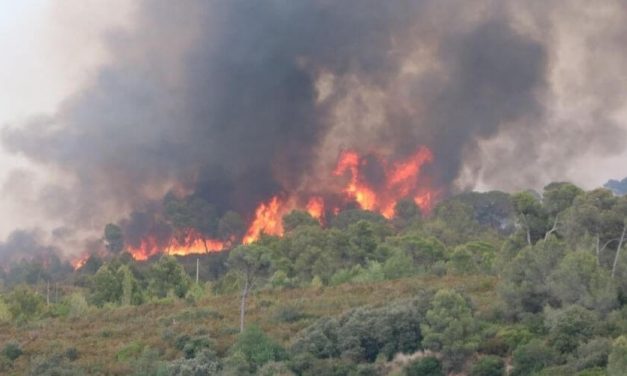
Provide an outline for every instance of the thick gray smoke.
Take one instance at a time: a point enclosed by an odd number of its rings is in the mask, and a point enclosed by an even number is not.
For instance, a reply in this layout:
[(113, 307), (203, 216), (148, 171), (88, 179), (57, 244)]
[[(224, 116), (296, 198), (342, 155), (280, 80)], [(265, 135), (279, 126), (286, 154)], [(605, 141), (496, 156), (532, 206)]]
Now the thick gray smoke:
[[(511, 181), (534, 184), (565, 164), (573, 146), (592, 149), (611, 140), (613, 153), (624, 149), (622, 130), (610, 121), (602, 101), (591, 107), (595, 116), (578, 124), (578, 131), (586, 136), (586, 147), (578, 136), (569, 133), (545, 170), (530, 178), (523, 170), (555, 136), (550, 133), (564, 123), (554, 119), (552, 107), (556, 105), (555, 68), (562, 63), (556, 40), (576, 22), (577, 2), (530, 2), (527, 8), (517, 2), (414, 0), (305, 1), (184, 0), (141, 2), (133, 29), (107, 36), (113, 59), (82, 90), (67, 100), (56, 114), (1, 134), (7, 149), (70, 175), (68, 186), (48, 190), (48, 200), (59, 200), (69, 205), (51, 205), (50, 214), (63, 217), (68, 223), (85, 225), (109, 208), (139, 209), (171, 188), (197, 192), (223, 211), (230, 208), (249, 214), (256, 203), (278, 192), (296, 190), (318, 179), (343, 148), (386, 151), (398, 157), (405, 156), (421, 145), (430, 146), (436, 158), (429, 172), (444, 190), (455, 190), (455, 182), (471, 186), (482, 177), (498, 181), (507, 173), (516, 175)], [(614, 86), (608, 106), (619, 107), (625, 90)], [(485, 142), (491, 150), (503, 150), (496, 163), (482, 153)], [(521, 141), (512, 147), (496, 141), (502, 137)], [(596, 119), (607, 122), (602, 131), (595, 134)], [(600, 96), (608, 82), (597, 81)], [(610, 43), (598, 53), (609, 53)], [(624, 31), (624, 25), (615, 24), (614, 29)], [(605, 35), (592, 29), (589, 35)], [(510, 188), (509, 182), (495, 185)]]

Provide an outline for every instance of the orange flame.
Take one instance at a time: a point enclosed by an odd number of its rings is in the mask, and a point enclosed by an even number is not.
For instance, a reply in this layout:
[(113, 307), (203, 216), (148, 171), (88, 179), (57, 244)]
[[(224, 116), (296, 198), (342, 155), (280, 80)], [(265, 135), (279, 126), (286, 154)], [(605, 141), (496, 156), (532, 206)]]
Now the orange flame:
[(319, 221), (321, 221), (324, 214), (324, 198), (317, 196), (315, 196), (310, 198), (306, 206), (306, 210), (311, 216), (315, 218)]
[(140, 246), (136, 247), (129, 247), (129, 251), (135, 260), (141, 261), (146, 260), (152, 256), (159, 254), (177, 255), (182, 256), (192, 254), (203, 254), (209, 252), (219, 251), (224, 249), (225, 244), (221, 241), (204, 237), (195, 230), (189, 230), (182, 239), (172, 238), (168, 246), (164, 247), (159, 245), (157, 241), (151, 237), (146, 237), (142, 239)]
[(77, 270), (83, 267), (86, 263), (90, 256), (90, 254), (86, 254), (88, 253), (81, 255), (80, 257), (75, 259), (71, 261), (70, 262), (74, 270)]
[[(352, 150), (346, 150), (341, 153), (332, 176), (347, 178), (341, 189), (344, 198), (337, 201), (337, 191), (331, 194), (329, 203), (324, 201), (327, 196), (321, 195), (308, 196), (297, 192), (293, 195), (282, 193), (282, 198), (274, 196), (266, 202), (260, 203), (256, 209), (255, 214), (242, 241), (243, 244), (249, 244), (257, 240), (263, 234), (282, 236), (284, 232), (282, 217), (292, 209), (303, 208), (313, 217), (323, 223), (325, 213), (338, 214), (348, 199), (356, 202), (362, 209), (379, 212), (386, 218), (393, 218), (396, 203), (401, 199), (410, 198), (426, 213), (430, 211), (441, 192), (432, 188), (428, 179), (424, 178), (422, 171), (424, 166), (432, 162), (434, 158), (432, 152), (426, 147), (419, 147), (416, 152), (405, 159), (389, 162), (379, 154), (370, 154), (367, 158)], [(128, 248), (135, 260), (145, 260), (154, 255), (161, 254), (179, 255), (200, 254), (224, 249), (238, 240), (233, 238), (225, 242), (204, 237), (192, 228), (182, 237), (172, 237), (167, 245), (152, 236), (143, 237), (139, 246)], [(383, 181), (369, 181), (364, 171), (369, 163), (375, 163), (382, 173)], [(85, 255), (71, 262), (75, 269), (82, 267), (90, 256)]]
[(255, 217), (243, 239), (243, 244), (249, 244), (257, 240), (262, 233), (269, 235), (281, 236), (284, 232), (282, 220), (282, 216), (286, 213), (286, 209), (277, 196), (275, 196), (267, 203), (262, 203), (256, 208)]
[[(377, 211), (387, 218), (393, 217), (395, 205), (398, 200), (413, 195), (414, 201), (423, 211), (427, 212), (431, 209), (433, 202), (433, 192), (422, 185), (420, 177), (422, 166), (433, 161), (433, 155), (427, 147), (420, 147), (416, 152), (404, 161), (394, 162), (391, 166), (384, 160), (379, 157), (379, 162), (383, 168), (385, 177), (384, 189), (378, 190), (366, 181), (361, 172), (361, 167), (366, 165), (367, 161), (353, 151), (345, 151), (340, 155), (334, 175), (339, 176), (346, 174), (350, 174), (350, 179), (343, 191), (347, 197), (356, 201), (362, 209)], [(426, 190), (426, 192), (417, 194), (418, 190)]]

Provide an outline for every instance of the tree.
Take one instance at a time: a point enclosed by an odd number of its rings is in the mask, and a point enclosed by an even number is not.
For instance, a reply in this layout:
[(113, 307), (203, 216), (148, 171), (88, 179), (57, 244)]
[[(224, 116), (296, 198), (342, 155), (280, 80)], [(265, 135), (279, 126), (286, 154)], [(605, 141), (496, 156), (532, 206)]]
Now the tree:
[(422, 216), (421, 211), (417, 204), (411, 198), (405, 198), (407, 199), (402, 199), (397, 202), (394, 208), (394, 222), (397, 228), (404, 228), (411, 224), (416, 222), (420, 220)]
[(404, 371), (406, 376), (444, 376), (441, 363), (437, 358), (431, 356), (427, 357), (421, 358), (412, 362), (406, 367)]
[(548, 308), (545, 313), (546, 319), (549, 329), (549, 344), (561, 353), (571, 353), (577, 348), (579, 344), (591, 338), (594, 332), (594, 328), (595, 322), (599, 319), (595, 313), (577, 305), (573, 305), (562, 309), (555, 310)]
[(613, 344), (611, 352), (608, 359), (608, 366), (607, 368), (609, 376), (622, 376), (627, 368), (627, 335), (622, 335), (615, 340)]
[(242, 353), (246, 361), (251, 367), (250, 371), (254, 372), (263, 365), (271, 361), (280, 361), (286, 358), (286, 353), (283, 348), (264, 333), (259, 327), (252, 325), (240, 333), (236, 341), (230, 349), (231, 354)]
[(190, 278), (174, 256), (164, 255), (152, 266), (150, 272), (149, 287), (154, 296), (161, 297), (161, 298), (166, 296), (171, 293), (179, 297), (184, 297), (192, 283)]
[(543, 240), (532, 246), (528, 246), (518, 253), (502, 273), (504, 281), (500, 289), (501, 296), (507, 305), (511, 314), (518, 317), (524, 312), (536, 313), (541, 312), (551, 295), (547, 281), (549, 276), (557, 266), (564, 256), (566, 248), (564, 243), (554, 238)]
[(90, 289), (90, 302), (95, 305), (100, 307), (107, 303), (111, 303), (120, 304), (123, 292), (122, 280), (116, 269), (110, 264), (106, 265), (102, 266), (94, 276)]
[(421, 326), (424, 334), (423, 343), (425, 347), (434, 351), (440, 351), (444, 356), (444, 366), (447, 371), (459, 369), (466, 357), (474, 351), (477, 345), (475, 335), (476, 330), (471, 308), (462, 295), (452, 290), (444, 289), (437, 292), (432, 302), (431, 307), (426, 314), (426, 323)]
[(470, 376), (503, 376), (505, 372), (505, 365), (502, 359), (496, 356), (484, 356), (479, 361), (474, 364), (470, 372)]
[(43, 297), (26, 286), (18, 286), (13, 289), (11, 293), (7, 296), (6, 301), (9, 311), (14, 319), (25, 320), (29, 320), (34, 318), (43, 312), (44, 301)]
[(232, 250), (229, 256), (228, 263), (229, 267), (240, 275), (240, 279), (242, 283), (242, 290), (240, 308), (240, 332), (244, 332), (244, 321), (246, 301), (249, 293), (254, 287), (258, 279), (268, 274), (271, 268), (270, 250), (265, 247), (254, 244), (249, 245), (241, 245)]
[(104, 235), (105, 245), (108, 250), (113, 253), (116, 254), (120, 253), (124, 247), (124, 241), (123, 232), (121, 228), (114, 224), (110, 223), (105, 226)]
[(518, 213), (519, 222), (525, 232), (525, 238), (528, 245), (532, 245), (540, 238), (545, 236), (547, 224), (547, 215), (543, 208), (539, 199), (531, 192), (525, 191), (513, 195), (512, 198), (517, 215)]
[(306, 211), (294, 210), (284, 216), (282, 220), (284, 229), (286, 232), (290, 232), (300, 226), (319, 226), (319, 222), (314, 218)]
[(203, 242), (206, 252), (210, 252), (207, 245), (207, 239), (217, 237), (219, 223), (216, 209), (212, 205), (202, 198), (197, 196), (190, 196), (183, 198), (177, 198), (173, 193), (168, 193), (164, 199), (164, 211), (167, 220), (174, 230), (176, 238), (180, 244), (185, 244), (199, 236)]
[(556, 358), (556, 355), (552, 349), (544, 344), (544, 342), (538, 339), (533, 339), (528, 343), (519, 347), (513, 354), (513, 364), (514, 368), (511, 374), (514, 376), (522, 376), (531, 375), (554, 363)]
[(589, 309), (593, 309), (604, 313), (608, 312), (617, 305), (617, 291), (615, 285), (610, 276), (608, 271), (598, 266), (595, 256), (589, 253), (579, 251), (568, 253), (551, 274), (548, 279), (548, 286), (553, 297), (563, 305), (574, 304), (578, 304)]
[(218, 236), (221, 240), (225, 241), (229, 241), (235, 239), (239, 239), (243, 237), (245, 233), (246, 229), (245, 223), (239, 214), (233, 211), (227, 211), (222, 217), (219, 221), (218, 226)]
[(558, 226), (563, 219), (561, 218), (564, 212), (571, 207), (576, 198), (584, 193), (580, 188), (570, 183), (558, 182), (560, 183), (552, 183), (546, 186), (544, 190), (542, 202), (544, 211), (548, 214), (549, 221), (553, 226), (545, 233), (545, 239), (558, 230)]

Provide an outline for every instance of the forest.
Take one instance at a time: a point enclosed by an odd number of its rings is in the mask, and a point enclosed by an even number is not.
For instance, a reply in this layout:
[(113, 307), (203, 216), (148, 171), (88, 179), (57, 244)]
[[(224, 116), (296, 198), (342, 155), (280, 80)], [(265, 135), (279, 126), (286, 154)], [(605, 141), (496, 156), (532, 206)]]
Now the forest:
[[(263, 235), (249, 244), (231, 243), (227, 250), (180, 256), (157, 254), (145, 260), (134, 260), (120, 224), (110, 224), (102, 231), (107, 253), (93, 253), (74, 268), (68, 259), (52, 252), (14, 260), (0, 268), (0, 373), (10, 375), (391, 375), (446, 375), (497, 376), (547, 375), (625, 376), (627, 360), (627, 197), (605, 188), (586, 191), (570, 183), (558, 182), (547, 185), (542, 192), (464, 192), (440, 201), (430, 213), (423, 213), (413, 200), (399, 200), (391, 218), (351, 206), (321, 221), (296, 209), (283, 217), (284, 236)], [(178, 237), (193, 232), (228, 239), (243, 232), (241, 220), (234, 212), (217, 219), (206, 205), (195, 197), (177, 198), (167, 195), (164, 204), (167, 224)]]

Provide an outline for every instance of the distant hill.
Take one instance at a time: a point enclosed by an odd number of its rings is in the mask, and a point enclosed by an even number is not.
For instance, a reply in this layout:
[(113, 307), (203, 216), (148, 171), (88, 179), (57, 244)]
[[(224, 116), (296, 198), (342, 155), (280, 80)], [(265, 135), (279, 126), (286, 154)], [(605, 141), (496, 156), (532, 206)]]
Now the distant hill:
[(615, 194), (619, 195), (623, 195), (627, 194), (627, 177), (620, 181), (616, 180), (613, 179), (608, 181), (604, 186), (604, 187), (609, 189), (613, 191)]

